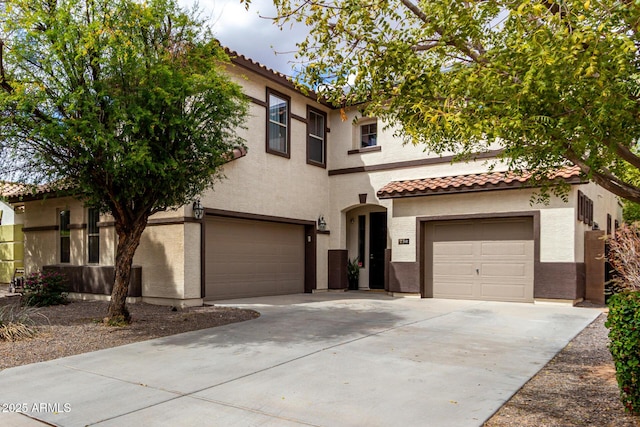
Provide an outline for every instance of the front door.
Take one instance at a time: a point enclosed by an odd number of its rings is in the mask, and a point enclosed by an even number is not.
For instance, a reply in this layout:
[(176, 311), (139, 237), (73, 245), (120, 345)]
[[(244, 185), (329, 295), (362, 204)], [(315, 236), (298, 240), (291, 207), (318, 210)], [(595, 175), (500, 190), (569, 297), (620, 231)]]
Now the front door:
[(385, 253), (387, 242), (387, 212), (370, 212), (370, 231), (369, 235), (370, 239), (369, 274), (369, 289), (384, 289), (385, 280)]

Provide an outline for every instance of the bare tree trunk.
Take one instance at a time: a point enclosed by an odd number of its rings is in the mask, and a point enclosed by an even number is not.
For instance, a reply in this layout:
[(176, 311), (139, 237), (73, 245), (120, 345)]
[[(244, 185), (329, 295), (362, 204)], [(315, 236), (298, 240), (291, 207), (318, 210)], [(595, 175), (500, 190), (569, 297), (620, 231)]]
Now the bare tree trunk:
[(130, 282), (132, 262), (142, 234), (147, 224), (147, 218), (145, 217), (132, 224), (128, 224), (124, 225), (116, 223), (116, 231), (118, 235), (118, 239), (115, 263), (114, 283), (108, 310), (108, 316), (107, 321), (118, 323), (131, 321), (130, 315), (126, 306), (126, 299)]

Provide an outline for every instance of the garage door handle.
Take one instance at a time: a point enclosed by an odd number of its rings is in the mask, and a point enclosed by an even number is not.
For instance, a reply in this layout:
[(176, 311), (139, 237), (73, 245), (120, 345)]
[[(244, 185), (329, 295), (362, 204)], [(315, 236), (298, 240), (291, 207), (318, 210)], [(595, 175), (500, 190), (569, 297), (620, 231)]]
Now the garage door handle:
[(476, 269), (476, 272), (478, 276), (479, 274), (479, 269)]

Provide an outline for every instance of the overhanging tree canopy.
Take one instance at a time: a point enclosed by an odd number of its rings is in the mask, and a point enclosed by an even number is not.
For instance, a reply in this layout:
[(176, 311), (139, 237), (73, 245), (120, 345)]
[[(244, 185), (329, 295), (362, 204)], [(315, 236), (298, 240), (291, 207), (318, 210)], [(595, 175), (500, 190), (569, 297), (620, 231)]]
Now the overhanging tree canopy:
[(324, 94), (335, 102), (344, 105), (367, 101), (364, 111), (402, 125), (401, 133), (411, 142), (425, 144), (435, 152), (451, 151), (463, 154), (484, 150), (493, 144), (500, 144), (511, 168), (515, 170), (531, 169), (541, 176), (569, 161), (579, 166), (586, 176), (621, 197), (640, 203), (640, 189), (625, 177), (627, 170), (640, 168), (636, 147), (640, 133), (639, 7), (632, 1), (546, 1), (354, 0), (274, 0), (278, 10), (280, 25), (297, 20), (310, 28), (309, 36), (299, 47), (299, 57), (306, 67), (299, 79), (307, 86), (324, 89)]
[(239, 86), (231, 82), (220, 69), (227, 57), (201, 20), (179, 8), (174, 0), (12, 0), (4, 2), (0, 18), (0, 166), (5, 175), (31, 182), (63, 182), (88, 204), (113, 215), (118, 239), (115, 267), (116, 271), (109, 316), (129, 320), (125, 302), (133, 257), (150, 214), (186, 204), (221, 177), (220, 167), (228, 160), (230, 151), (243, 142), (234, 131), (243, 124), (247, 106)]

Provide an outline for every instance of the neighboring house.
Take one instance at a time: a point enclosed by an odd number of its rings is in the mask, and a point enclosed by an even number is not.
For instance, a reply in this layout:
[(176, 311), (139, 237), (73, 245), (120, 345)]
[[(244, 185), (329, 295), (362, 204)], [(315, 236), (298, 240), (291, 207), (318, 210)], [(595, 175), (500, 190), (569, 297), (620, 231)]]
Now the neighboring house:
[[(200, 305), (205, 300), (343, 289), (347, 287), (346, 260), (357, 257), (361, 263), (359, 289), (383, 289), (393, 294), (531, 302), (546, 299), (576, 302), (584, 298), (584, 235), (597, 225), (610, 232), (622, 218), (618, 198), (592, 183), (581, 182), (576, 167), (560, 171), (558, 176), (571, 184), (567, 202), (552, 197), (548, 205), (530, 203), (535, 190), (525, 186), (526, 178), (488, 170), (489, 163), (502, 167), (495, 159), (496, 152), (480, 154), (474, 162), (461, 163), (423, 151), (423, 147), (404, 145), (377, 118), (359, 117), (357, 107), (340, 111), (301, 93), (282, 75), (237, 54), (227, 71), (241, 84), (252, 105), (245, 129), (239, 131), (247, 142), (247, 149), (224, 167), (225, 179), (201, 197), (205, 218), (195, 219), (191, 205), (152, 216), (134, 260), (137, 267), (129, 296), (151, 303), (177, 305)], [(24, 206), (25, 255), (27, 272), (54, 265), (69, 272), (75, 296), (108, 295), (115, 254), (115, 231), (111, 219), (85, 207), (71, 197), (56, 197), (44, 188), (37, 194), (24, 194), (18, 189), (4, 191), (14, 206)]]
[(0, 199), (0, 283), (4, 284), (9, 283), (12, 279), (16, 268), (21, 268), (23, 265), (23, 240), (22, 225), (23, 215), (14, 211), (10, 205)]

